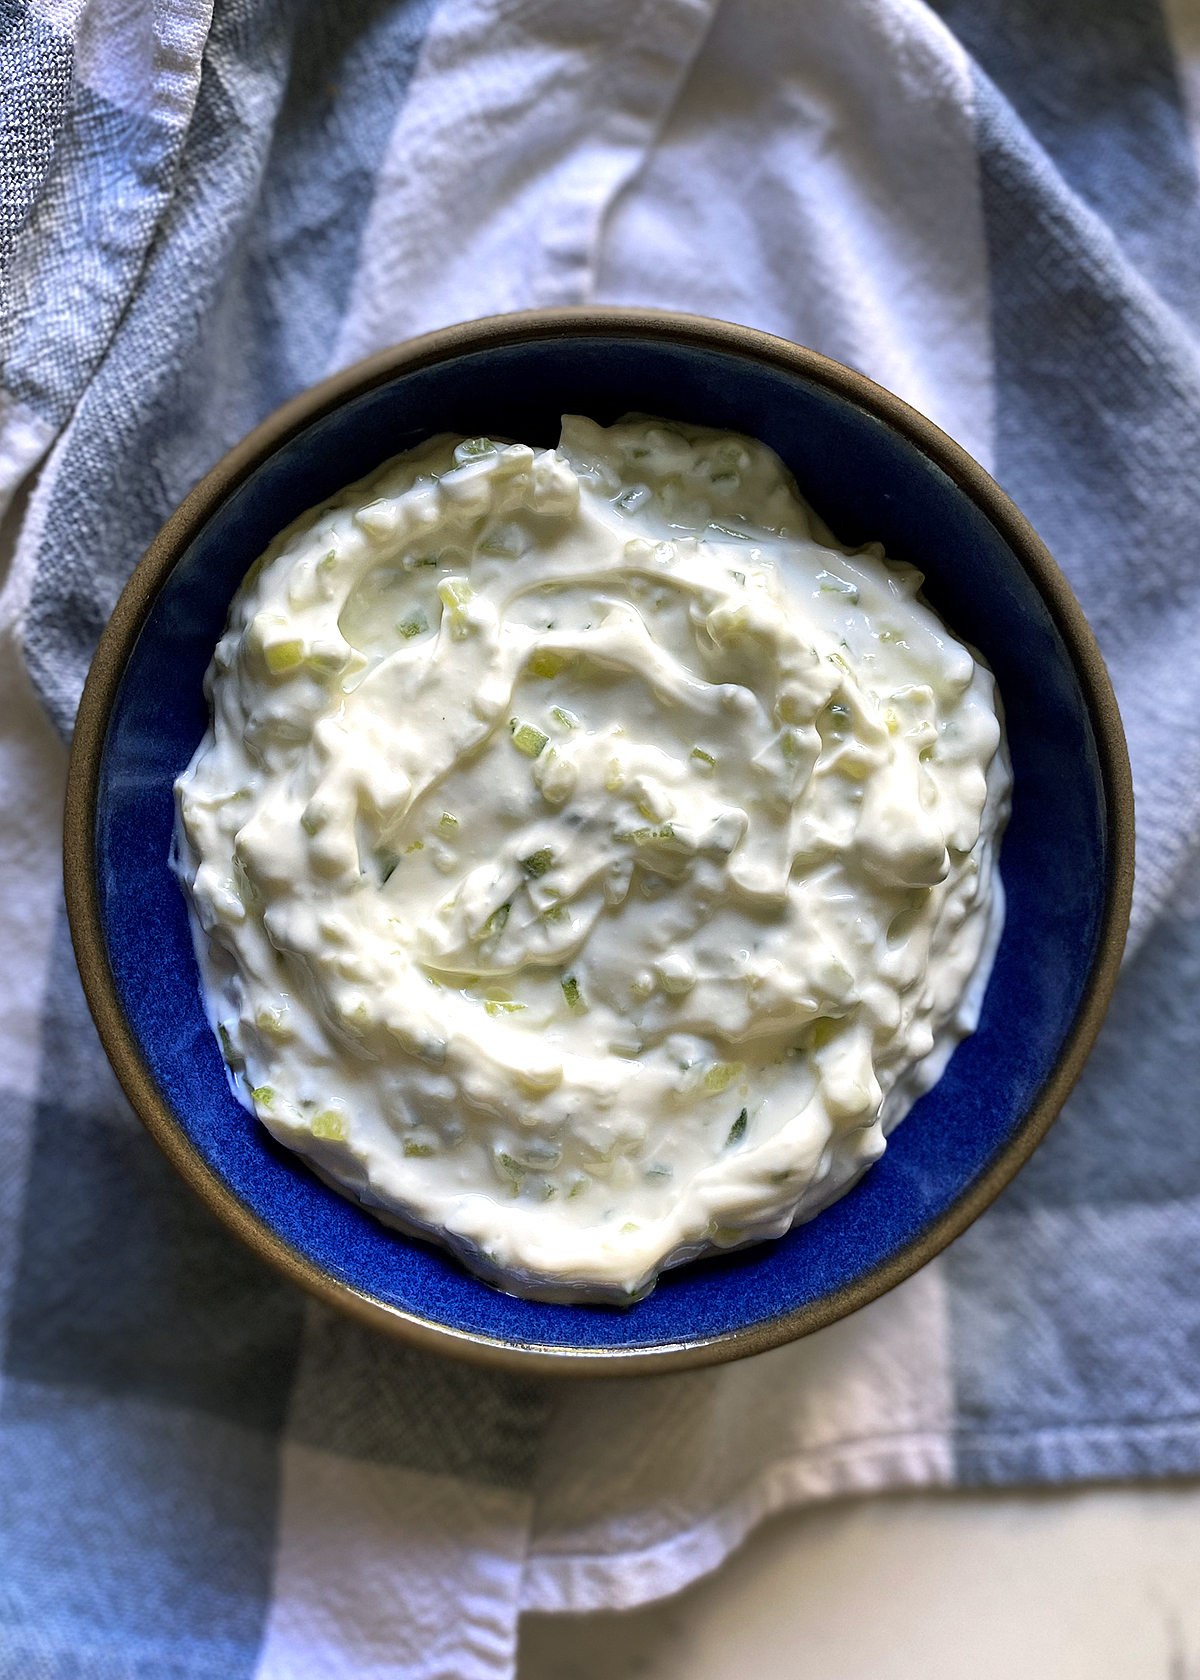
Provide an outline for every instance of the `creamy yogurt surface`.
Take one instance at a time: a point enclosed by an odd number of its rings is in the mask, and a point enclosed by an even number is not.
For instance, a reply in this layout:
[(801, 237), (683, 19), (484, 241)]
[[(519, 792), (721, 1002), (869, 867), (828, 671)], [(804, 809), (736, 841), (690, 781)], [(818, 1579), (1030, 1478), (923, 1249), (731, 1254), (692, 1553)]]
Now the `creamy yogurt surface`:
[(440, 1239), (478, 1273), (512, 1291), (548, 1300), (629, 1300), (647, 1292), (665, 1264), (780, 1233), (838, 1197), (885, 1148), (885, 1137), (974, 1024), (1004, 916), (996, 857), (1011, 785), (992, 675), (919, 598), (921, 575), (872, 546), (847, 553), (806, 506), (769, 448), (742, 437), (636, 417), (608, 428), (566, 416), (558, 449), (438, 436), (301, 517), (272, 544), (238, 591), (208, 675), (213, 724), (177, 785), (176, 867), (189, 895), (208, 1008), (238, 1097), (323, 1176), (404, 1229)]

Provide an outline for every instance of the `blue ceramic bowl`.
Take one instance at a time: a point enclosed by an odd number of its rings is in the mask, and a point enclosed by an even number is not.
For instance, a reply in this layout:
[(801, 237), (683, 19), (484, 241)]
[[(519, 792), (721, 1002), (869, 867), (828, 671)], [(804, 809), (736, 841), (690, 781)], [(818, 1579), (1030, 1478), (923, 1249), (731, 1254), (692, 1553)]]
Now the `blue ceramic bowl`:
[[(1037, 1144), (1075, 1080), (1106, 1008), (1123, 944), (1132, 878), (1132, 795), (1121, 727), (1104, 667), (1076, 602), (1038, 538), (986, 474), (931, 424), (869, 381), (812, 353), (761, 334), (699, 319), (621, 310), (565, 311), (504, 317), (448, 330), (384, 353), (300, 397), (265, 423), (217, 467), (173, 517), (131, 578), (98, 651), (84, 696), (72, 760), (66, 839), (68, 902), (81, 972), (105, 1046), (136, 1110), (196, 1191), (256, 1251), (304, 1286), (383, 1329), (446, 1352), (541, 1370), (642, 1373), (734, 1358), (795, 1338), (853, 1310), (913, 1272), (978, 1215)], [(631, 409), (743, 432), (769, 443), (838, 537), (852, 544), (875, 539), (925, 572), (927, 596), (949, 624), (991, 661), (1004, 700), (1015, 778), (1012, 818), (1000, 854), (1009, 914), (978, 1029), (893, 1135), (885, 1156), (844, 1199), (782, 1239), (666, 1273), (651, 1296), (629, 1310), (539, 1304), (496, 1293), (435, 1247), (401, 1237), (328, 1188), (233, 1101), (204, 1015), (183, 898), (167, 864), (173, 817), (172, 786), (207, 725), (201, 681), (233, 594), (251, 562), (296, 515), (433, 432), (498, 433), (540, 445), (555, 444), (562, 412), (581, 412), (607, 424)]]

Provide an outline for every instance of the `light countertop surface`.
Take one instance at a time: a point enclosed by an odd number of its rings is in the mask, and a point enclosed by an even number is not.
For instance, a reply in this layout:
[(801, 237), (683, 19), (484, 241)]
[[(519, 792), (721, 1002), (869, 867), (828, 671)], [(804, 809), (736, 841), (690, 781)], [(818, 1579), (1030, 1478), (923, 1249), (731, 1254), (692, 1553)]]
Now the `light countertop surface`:
[(518, 1680), (904, 1680), (1200, 1680), (1200, 1482), (1066, 1491), (887, 1496), (786, 1513), (763, 1526), (720, 1570), (671, 1599), (630, 1612), (524, 1618)]

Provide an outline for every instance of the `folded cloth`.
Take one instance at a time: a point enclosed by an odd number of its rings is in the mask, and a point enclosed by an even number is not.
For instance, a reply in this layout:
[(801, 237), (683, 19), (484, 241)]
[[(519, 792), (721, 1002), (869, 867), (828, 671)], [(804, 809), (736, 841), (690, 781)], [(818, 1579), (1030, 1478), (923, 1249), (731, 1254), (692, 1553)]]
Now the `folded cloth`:
[[(218, 0), (3, 0), (0, 136), (0, 485), (11, 492), (44, 456), (0, 603), (0, 1149), (0, 1669), (7, 1676), (221, 1680), (339, 1676), (496, 1677), (513, 1673), (518, 1611), (631, 1606), (709, 1571), (765, 1513), (805, 1499), (885, 1488), (1200, 1473), (1200, 1301), (1192, 1284), (1200, 1235), (1200, 1039), (1193, 1000), (1200, 971), (1200, 473), (1200, 200), (1191, 116), (1200, 14), (1178, 0), (581, 0)], [(589, 301), (658, 304), (762, 326), (856, 365), (927, 412), (997, 474), (1063, 564), (1101, 640), (1126, 718), (1139, 803), (1139, 873), (1132, 951), (1105, 1034), (1064, 1117), (1014, 1185), (963, 1239), (890, 1296), (805, 1342), (717, 1371), (615, 1383), (533, 1382), (454, 1365), (388, 1343), (304, 1300), (238, 1248), (177, 1182), (119, 1095), (86, 1016), (59, 913), (55, 822), (67, 735), (96, 636), (136, 558), (178, 500), (223, 451), (279, 401), (340, 365), (408, 334), (501, 309)]]

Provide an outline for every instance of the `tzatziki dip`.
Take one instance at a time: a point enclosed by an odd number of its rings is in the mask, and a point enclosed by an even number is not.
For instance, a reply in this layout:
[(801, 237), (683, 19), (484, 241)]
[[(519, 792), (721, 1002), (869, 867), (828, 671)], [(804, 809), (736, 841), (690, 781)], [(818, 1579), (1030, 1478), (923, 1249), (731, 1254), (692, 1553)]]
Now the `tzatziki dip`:
[(328, 1181), (406, 1232), (441, 1241), (487, 1281), (534, 1299), (629, 1302), (647, 1293), (664, 1266), (783, 1233), (841, 1195), (884, 1150), (886, 1137), (975, 1024), (1004, 917), (997, 856), (1011, 785), (993, 676), (921, 599), (922, 574), (873, 545), (849, 551), (820, 523), (771, 449), (745, 437), (634, 416), (608, 428), (569, 415), (556, 451), (488, 438), (434, 437), (301, 517), (272, 543), (240, 587), (206, 678), (213, 723), (177, 786), (175, 866), (189, 897), (207, 1007), (237, 1098)]

